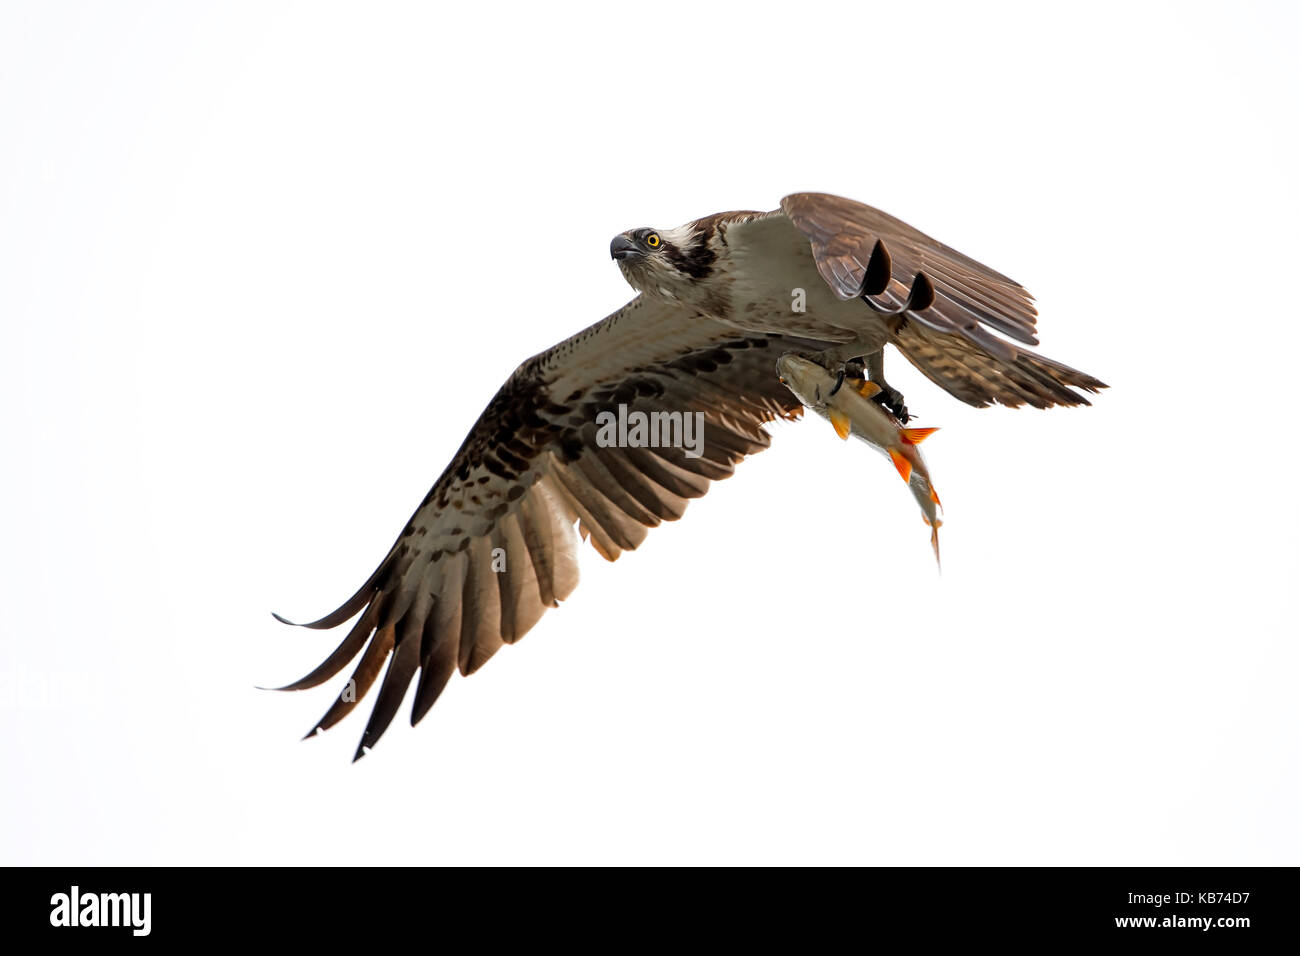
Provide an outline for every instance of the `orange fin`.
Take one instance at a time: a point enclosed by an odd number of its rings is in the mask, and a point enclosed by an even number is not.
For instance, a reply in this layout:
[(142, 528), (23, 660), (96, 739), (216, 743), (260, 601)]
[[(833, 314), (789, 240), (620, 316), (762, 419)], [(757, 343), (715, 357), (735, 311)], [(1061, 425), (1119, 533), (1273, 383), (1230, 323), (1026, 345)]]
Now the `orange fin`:
[(931, 484), (930, 493), (930, 497), (933, 503), (937, 506), (941, 508), (943, 507), (938, 495)]
[(847, 440), (851, 432), (851, 422), (848, 416), (840, 410), (832, 408), (828, 411), (828, 416), (838, 436), (842, 439)]
[(930, 427), (926, 428), (904, 428), (900, 430), (900, 439), (905, 443), (911, 445), (918, 445), (935, 432), (939, 430), (938, 427)]
[(912, 464), (903, 454), (894, 449), (889, 449), (889, 455), (899, 473), (905, 482), (909, 482), (912, 471)]
[(864, 380), (857, 390), (862, 397), (870, 399), (881, 391), (881, 387), (875, 383), (868, 380)]

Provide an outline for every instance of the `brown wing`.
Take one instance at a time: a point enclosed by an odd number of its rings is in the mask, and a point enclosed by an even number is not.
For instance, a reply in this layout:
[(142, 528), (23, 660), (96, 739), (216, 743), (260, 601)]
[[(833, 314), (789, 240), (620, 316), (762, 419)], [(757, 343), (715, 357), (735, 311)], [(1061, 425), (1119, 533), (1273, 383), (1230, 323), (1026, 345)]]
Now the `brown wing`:
[(1093, 392), (1106, 386), (1096, 378), (1010, 344), (989, 330), (996, 330), (1025, 345), (1037, 345), (1036, 312), (1030, 295), (1020, 284), (871, 206), (827, 194), (803, 193), (786, 196), (780, 206), (785, 216), (808, 238), (819, 273), (840, 299), (862, 298), (880, 311), (896, 313), (890, 339), (921, 372), (953, 395), (977, 407), (996, 402), (1013, 406), (1028, 404), (1038, 406), (1090, 404), (1072, 386)]
[[(336, 701), (308, 735), (330, 727), (347, 715), (387, 669), (356, 756), (373, 746), (391, 722), (414, 676), (419, 674), (411, 719), (413, 725), (427, 713), (455, 671), (470, 675), (504, 645), (516, 641), (577, 586), (577, 530), (609, 561), (639, 546), (652, 526), (681, 517), (689, 499), (703, 496), (712, 481), (728, 478), (740, 460), (769, 446), (763, 422), (797, 415), (801, 407), (775, 375), (775, 360), (786, 348), (821, 348), (827, 343), (769, 335), (747, 335), (678, 305), (639, 297), (600, 323), (522, 364), (494, 397), (379, 568), (343, 607), (306, 627), (331, 628), (361, 614), (338, 648), (310, 674), (282, 689), (295, 690), (318, 686), (359, 656), (355, 671)], [(600, 440), (600, 413), (617, 413), (621, 404), (631, 413), (674, 415), (703, 413), (703, 432), (697, 458), (684, 447), (605, 447)]]
[(979, 336), (975, 341), (996, 348), (1009, 346), (979, 328), (986, 325), (1028, 345), (1036, 345), (1036, 313), (1030, 294), (1016, 282), (881, 211), (861, 203), (826, 194), (803, 193), (786, 196), (781, 203), (782, 212), (809, 239), (820, 274), (841, 300), (868, 295), (886, 309), (900, 309), (907, 303), (919, 273), (934, 285), (933, 304), (912, 314), (937, 331)]

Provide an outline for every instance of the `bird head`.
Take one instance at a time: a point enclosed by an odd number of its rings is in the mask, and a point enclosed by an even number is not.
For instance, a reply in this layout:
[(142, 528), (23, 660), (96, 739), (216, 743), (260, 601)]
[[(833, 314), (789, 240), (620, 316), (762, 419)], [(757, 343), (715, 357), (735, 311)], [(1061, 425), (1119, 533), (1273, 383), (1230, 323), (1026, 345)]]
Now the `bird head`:
[(637, 291), (658, 297), (690, 302), (695, 296), (696, 283), (710, 275), (716, 255), (708, 244), (708, 232), (696, 229), (694, 223), (674, 229), (664, 230), (646, 227), (629, 230), (614, 237), (610, 245), (610, 253), (628, 283)]

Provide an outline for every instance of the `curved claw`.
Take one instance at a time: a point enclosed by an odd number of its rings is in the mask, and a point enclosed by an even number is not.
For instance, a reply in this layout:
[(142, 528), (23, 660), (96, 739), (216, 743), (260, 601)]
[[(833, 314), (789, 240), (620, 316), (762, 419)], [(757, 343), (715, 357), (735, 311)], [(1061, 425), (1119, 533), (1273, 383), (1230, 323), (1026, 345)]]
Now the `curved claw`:
[(910, 416), (904, 401), (903, 394), (891, 386), (885, 385), (871, 398), (892, 414), (901, 424), (906, 425), (910, 420)]

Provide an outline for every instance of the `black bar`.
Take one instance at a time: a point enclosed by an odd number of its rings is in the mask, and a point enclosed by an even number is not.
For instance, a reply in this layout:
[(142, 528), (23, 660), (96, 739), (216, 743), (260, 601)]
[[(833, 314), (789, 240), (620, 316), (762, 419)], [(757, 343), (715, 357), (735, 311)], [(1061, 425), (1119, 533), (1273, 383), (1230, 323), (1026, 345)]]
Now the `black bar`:
[[(23, 937), (34, 931), (52, 942), (73, 937), (93, 945), (112, 936), (139, 946), (147, 939), (221, 944), (288, 937), (296, 944), (378, 941), (394, 934), (427, 938), (436, 946), (439, 925), (483, 927), (493, 939), (512, 928), (544, 933), (537, 942), (599, 932), (611, 941), (702, 934), (716, 941), (764, 940), (794, 931), (805, 944), (829, 945), (836, 935), (861, 943), (897, 938), (916, 940), (1069, 942), (1173, 941), (1176, 946), (1202, 939), (1233, 947), (1266, 941), (1286, 943), (1297, 938), (1297, 878), (1293, 868), (955, 869), (691, 870), (542, 873), (428, 869), (46, 868), (9, 871), (11, 886), (0, 907), (6, 925)], [(119, 927), (68, 925), (74, 885), (82, 915), (118, 916)], [(143, 933), (144, 894), (148, 894), (148, 933)]]

